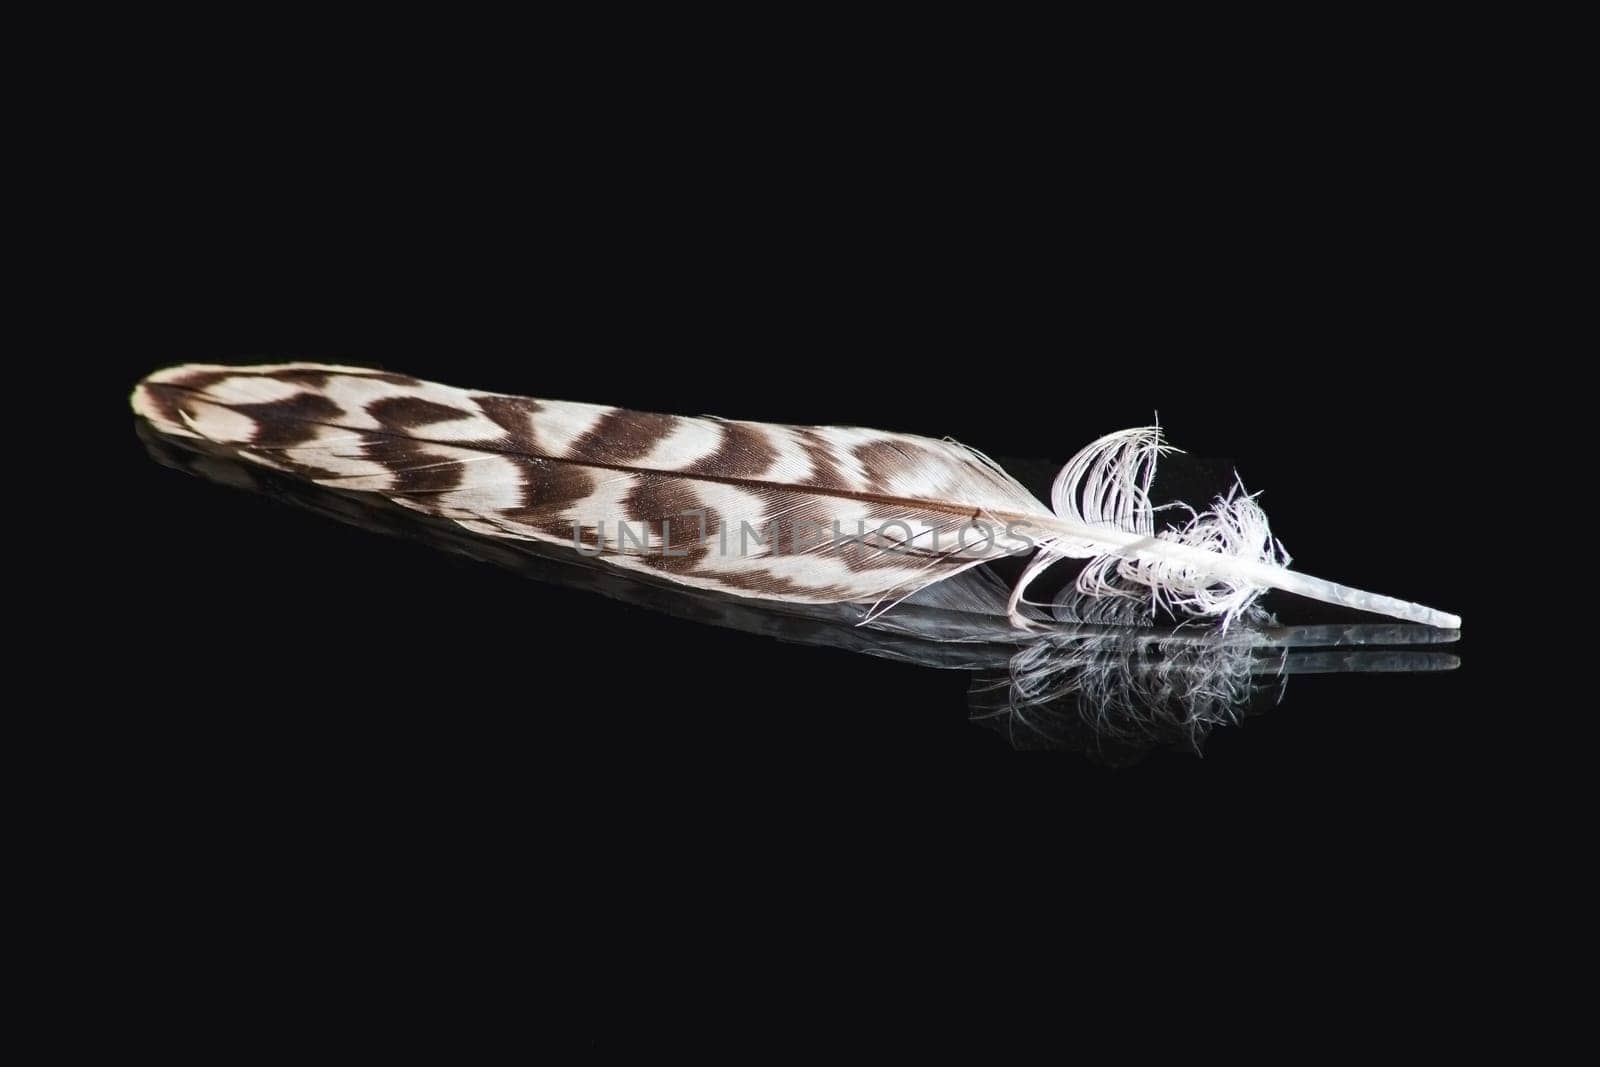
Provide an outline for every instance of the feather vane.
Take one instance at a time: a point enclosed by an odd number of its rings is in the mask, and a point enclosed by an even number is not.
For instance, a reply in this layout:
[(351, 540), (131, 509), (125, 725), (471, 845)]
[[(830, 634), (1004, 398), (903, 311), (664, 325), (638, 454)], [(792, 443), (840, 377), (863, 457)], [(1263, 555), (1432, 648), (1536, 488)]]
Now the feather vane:
[(237, 367), (192, 364), (157, 371), (135, 387), (132, 408), (163, 434), (212, 442), (256, 463), (339, 490), (375, 493), (413, 511), (448, 519), (484, 536), (565, 544), (620, 567), (702, 589), (798, 603), (862, 603), (882, 609), (993, 558), (1038, 549), (1008, 605), (1014, 624), (1027, 625), (1023, 592), (1044, 569), (1062, 558), (1088, 559), (1077, 585), (1086, 595), (1144, 596), (1185, 612), (1230, 620), (1270, 587), (1438, 626), (1459, 627), (1457, 617), (1291, 572), (1253, 497), (1237, 492), (1176, 530), (1157, 531), (1148, 492), (1156, 458), (1166, 447), (1153, 427), (1108, 435), (1079, 453), (1056, 480), (1050, 508), (985, 456), (953, 441), (848, 427), (804, 427), (636, 412), (594, 404), (536, 399), (455, 388), (385, 371), (309, 363)]

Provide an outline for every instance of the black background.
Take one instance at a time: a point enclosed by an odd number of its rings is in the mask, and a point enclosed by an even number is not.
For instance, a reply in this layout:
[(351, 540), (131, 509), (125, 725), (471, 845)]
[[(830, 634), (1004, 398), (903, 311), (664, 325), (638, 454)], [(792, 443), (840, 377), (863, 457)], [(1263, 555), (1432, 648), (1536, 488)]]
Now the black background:
[[(159, 131), (110, 119), (104, 157), (120, 181), (84, 208), (95, 253), (82, 258), (96, 339), (74, 386), (101, 403), (116, 529), (110, 615), (121, 624), (78, 686), (129, 685), (126, 714), (95, 738), (95, 756), (115, 765), (137, 865), (191, 864), (221, 897), (290, 900), (314, 890), (358, 914), (394, 884), (443, 884), (499, 902), (539, 895), (596, 937), (644, 937), (700, 904), (734, 916), (776, 908), (803, 938), (813, 912), (911, 914), (933, 897), (1000, 930), (1167, 927), (1259, 889), (1282, 904), (1314, 889), (1426, 915), (1428, 887), (1481, 830), (1508, 754), (1489, 672), (1483, 547), (1452, 534), (1485, 478), (1489, 403), (1506, 374), (1492, 187), (1471, 108), (1455, 118), (1379, 92), (1308, 91), (1277, 103), (1240, 85), (1223, 106), (1189, 107), (1182, 92), (1072, 107), (1069, 117), (946, 99), (915, 110), (789, 99), (681, 109), (626, 91), (512, 115), (428, 109), (424, 94), (387, 112), (261, 93), (212, 107), (188, 99), (183, 120)], [(140, 376), (166, 363), (290, 360), (361, 362), (476, 389), (768, 421), (855, 424), (956, 438), (994, 455), (1057, 464), (1097, 434), (1159, 417), (1176, 445), (1238, 467), (1302, 570), (1462, 614), (1461, 668), (1451, 674), (1293, 679), (1281, 709), (1213, 736), (1203, 756), (1167, 751), (1115, 772), (1070, 753), (1021, 753), (967, 720), (965, 677), (684, 623), (379, 537), (161, 468), (143, 453), (125, 397)]]
[[(980, 190), (952, 209), (949, 190), (873, 186), (819, 201), (794, 191), (763, 197), (587, 195), (544, 187), (558, 219), (520, 226), (468, 212), (433, 230), (407, 220), (408, 200), (364, 187), (270, 204), (250, 219), (213, 200), (218, 232), (185, 236), (135, 310), (122, 360), (97, 385), (113, 406), (146, 371), (170, 362), (305, 359), (368, 363), (472, 388), (772, 421), (859, 424), (954, 437), (994, 454), (1056, 464), (1097, 434), (1159, 416), (1175, 444), (1238, 467), (1303, 570), (1462, 613), (1472, 631), (1475, 560), (1444, 532), (1472, 490), (1471, 443), (1481, 431), (1459, 340), (1466, 298), (1432, 277), (1451, 237), (1421, 202), (1412, 216), (1336, 182), (1310, 182), (1288, 197), (1187, 179), (1181, 194), (1080, 188), (1068, 213), (1047, 175), (1020, 172), (1003, 200)], [(1077, 806), (1106, 792), (1187, 805), (1216, 791), (1288, 789), (1371, 812), (1423, 782), (1460, 775), (1463, 749), (1480, 743), (1463, 714), (1474, 666), (1469, 637), (1455, 674), (1298, 679), (1279, 711), (1213, 737), (1202, 758), (1166, 754), (1114, 775), (1071, 756), (1020, 755), (966, 719), (965, 677), (701, 627), (551, 588), (186, 478), (151, 463), (115, 407), (122, 461), (143, 656), (176, 658), (184, 745), (218, 745), (217, 774), (255, 776), (264, 796), (326, 774), (352, 790), (480, 790), (589, 817), (609, 809), (628, 827), (656, 817), (876, 821), (903, 807), (971, 803), (970, 812)], [(1288, 620), (1298, 607), (1281, 596), (1270, 603)]]
[[(1014, 162), (1005, 194), (980, 184), (951, 204), (953, 181), (910, 183), (895, 170), (825, 194), (796, 180), (711, 194), (699, 187), (580, 189), (578, 179), (536, 187), (550, 219), (501, 215), (517, 184), (503, 181), (453, 215), (413, 204), (414, 187), (249, 184), (186, 202), (127, 308), (127, 339), (102, 389), (114, 403), (149, 369), (180, 361), (261, 362), (293, 358), (371, 364), (473, 388), (759, 420), (867, 425), (954, 438), (1047, 471), (1098, 433), (1160, 417), (1172, 440), (1195, 456), (1238, 468), (1303, 570), (1472, 616), (1466, 552), (1441, 532), (1471, 491), (1471, 448), (1480, 431), (1470, 363), (1458, 349), (1475, 309), (1449, 261), (1461, 255), (1447, 202), (1434, 203), (1421, 180), (1371, 193), (1336, 175), (1277, 189), (1199, 174), (1129, 189), (1106, 178), (1056, 192), (1063, 175)], [(166, 625), (205, 620), (188, 639), (213, 653), (264, 647), (285, 666), (302, 653), (318, 666), (317, 687), (282, 669), (258, 678), (258, 698), (346, 698), (444, 729), (474, 703), (519, 708), (515, 724), (546, 750), (688, 752), (738, 763), (757, 750), (785, 762), (861, 757), (1017, 764), (1000, 743), (962, 721), (961, 679), (682, 625), (547, 590), (186, 480), (145, 460), (128, 416), (119, 448), (149, 589), (144, 606)], [(1338, 679), (1295, 685), (1284, 711), (1214, 741), (1204, 765), (1164, 760), (1139, 775), (1182, 779), (1254, 774), (1293, 758), (1333, 763), (1424, 759), (1444, 743), (1466, 669), (1457, 677)], [(1090, 773), (1066, 760), (1021, 760), (1033, 773), (1070, 780)]]

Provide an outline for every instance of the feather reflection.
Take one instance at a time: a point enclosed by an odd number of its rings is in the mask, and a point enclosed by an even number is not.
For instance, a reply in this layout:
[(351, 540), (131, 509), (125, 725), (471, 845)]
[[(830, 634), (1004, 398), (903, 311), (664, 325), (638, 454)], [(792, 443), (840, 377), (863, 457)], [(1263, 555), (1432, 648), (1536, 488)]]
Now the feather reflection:
[(417, 541), (556, 585), (583, 589), (671, 616), (801, 644), (827, 646), (932, 668), (973, 672), (968, 704), (974, 721), (1004, 733), (1015, 748), (1071, 749), (1110, 766), (1130, 764), (1157, 747), (1183, 746), (1198, 751), (1213, 730), (1276, 707), (1290, 675), (1445, 671), (1459, 666), (1458, 658), (1429, 647), (1455, 642), (1457, 632), (1400, 623), (1282, 627), (1257, 606), (1222, 632), (1208, 626), (1159, 626), (1149, 615), (1148, 601), (1113, 596), (1085, 597), (1068, 587), (1052, 604), (1023, 607), (1034, 629), (1018, 631), (1007, 619), (1008, 584), (987, 568), (978, 568), (926, 588), (870, 621), (868, 605), (809, 605), (750, 600), (669, 583), (603, 566), (560, 546), (480, 537), (453, 522), (409, 511), (373, 494), (341, 492), (278, 474), (213, 444), (165, 437), (141, 421), (137, 430), (154, 460), (208, 481), (261, 494), (375, 532)]
[(1405, 673), (1452, 670), (1460, 664), (1456, 656), (1417, 647), (1453, 643), (1458, 633), (1407, 624), (1281, 626), (1264, 610), (1255, 606), (1224, 632), (1208, 628), (1158, 626), (1143, 603), (1128, 599), (1084, 596), (1068, 587), (1050, 608), (1055, 624), (1011, 658), (1003, 672), (987, 672), (974, 679), (968, 694), (974, 720), (1003, 732), (1016, 748), (1072, 748), (1113, 767), (1136, 762), (1154, 748), (1184, 746), (1198, 753), (1213, 730), (1271, 709), (1283, 699), (1289, 675), (1340, 673)]

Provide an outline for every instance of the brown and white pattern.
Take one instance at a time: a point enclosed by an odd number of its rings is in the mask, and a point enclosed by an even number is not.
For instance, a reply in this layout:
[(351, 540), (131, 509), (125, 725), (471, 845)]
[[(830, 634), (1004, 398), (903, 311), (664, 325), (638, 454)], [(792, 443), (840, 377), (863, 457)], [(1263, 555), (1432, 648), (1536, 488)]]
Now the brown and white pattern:
[[(1043, 504), (982, 456), (952, 442), (855, 428), (785, 426), (644, 413), (596, 405), (482, 393), (369, 369), (296, 363), (248, 367), (188, 365), (156, 372), (137, 385), (133, 409), (166, 434), (200, 438), (237, 450), (245, 458), (333, 488), (377, 493), (411, 509), (451, 519), (480, 534), (579, 545), (617, 565), (739, 595), (818, 603), (892, 601), (1016, 547), (1002, 538), (986, 542), (969, 524), (1003, 531), (1008, 516), (1050, 514)], [(835, 528), (864, 540), (831, 541)]]
[(1012, 592), (1011, 620), (1027, 625), (1019, 606), (1029, 582), (1058, 559), (1090, 559), (1077, 581), (1083, 592), (1101, 595), (1135, 589), (1157, 604), (1227, 622), (1268, 588), (1445, 629), (1459, 628), (1459, 616), (1291, 571), (1253, 496), (1232, 492), (1179, 528), (1155, 530), (1147, 489), (1164, 442), (1157, 426), (1110, 433), (1080, 450), (1057, 477), (1049, 509), (990, 461), (954, 442), (856, 428), (784, 426), (664, 415), (463, 390), (371, 369), (292, 363), (250, 367), (187, 365), (153, 373), (135, 388), (132, 407), (162, 432), (210, 441), (252, 461), (337, 489), (373, 493), (488, 536), (566, 543), (626, 568), (739, 595), (803, 602), (888, 604), (997, 555), (1042, 548)]

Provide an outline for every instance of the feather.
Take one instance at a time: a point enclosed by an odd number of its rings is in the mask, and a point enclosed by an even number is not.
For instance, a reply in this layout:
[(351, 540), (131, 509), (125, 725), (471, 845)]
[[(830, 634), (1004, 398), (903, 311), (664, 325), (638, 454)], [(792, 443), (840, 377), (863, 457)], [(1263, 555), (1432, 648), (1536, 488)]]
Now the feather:
[(806, 604), (749, 598), (687, 588), (649, 575), (633, 575), (557, 545), (475, 535), (454, 522), (402, 508), (378, 494), (336, 490), (240, 460), (233, 451), (207, 442), (158, 434), (145, 423), (138, 431), (155, 461), (219, 485), (250, 491), (374, 533), (420, 542), (438, 550), (488, 563), (541, 583), (590, 592), (657, 613), (790, 642), (831, 647), (940, 669), (967, 670), (1009, 668), (1023, 695), (1044, 692), (1045, 667), (1053, 662), (1074, 669), (1136, 660), (1149, 669), (1192, 648), (1229, 649), (1260, 657), (1274, 650), (1293, 650), (1284, 673), (1307, 673), (1301, 666), (1345, 672), (1448, 670), (1456, 664), (1452, 658), (1396, 652), (1385, 646), (1438, 646), (1456, 641), (1454, 632), (1410, 624), (1279, 626), (1256, 607), (1231, 630), (1161, 626), (1133, 599), (1089, 596), (1066, 587), (1046, 611), (1025, 608), (1035, 626), (1019, 630), (1008, 622), (1009, 587), (988, 567), (974, 568), (908, 596), (894, 611), (864, 621), (865, 607), (853, 604)]
[(403, 507), (454, 522), (479, 535), (565, 545), (615, 566), (696, 588), (795, 604), (870, 604), (869, 620), (914, 594), (999, 556), (1037, 551), (1006, 605), (1014, 626), (1027, 627), (1025, 589), (1060, 559), (1087, 560), (1076, 587), (1089, 596), (1147, 598), (1157, 606), (1229, 622), (1269, 587), (1447, 629), (1460, 627), (1456, 616), (1292, 572), (1255, 499), (1238, 489), (1178, 528), (1157, 530), (1149, 490), (1157, 457), (1167, 449), (1156, 427), (1123, 431), (1094, 441), (1061, 470), (1047, 507), (985, 456), (953, 441), (848, 427), (801, 427), (644, 413), (585, 403), (542, 400), (460, 389), (378, 370), (307, 363), (240, 367), (188, 365), (158, 371), (137, 384), (131, 405), (161, 433), (211, 442), (254, 462), (334, 489), (378, 494)]

